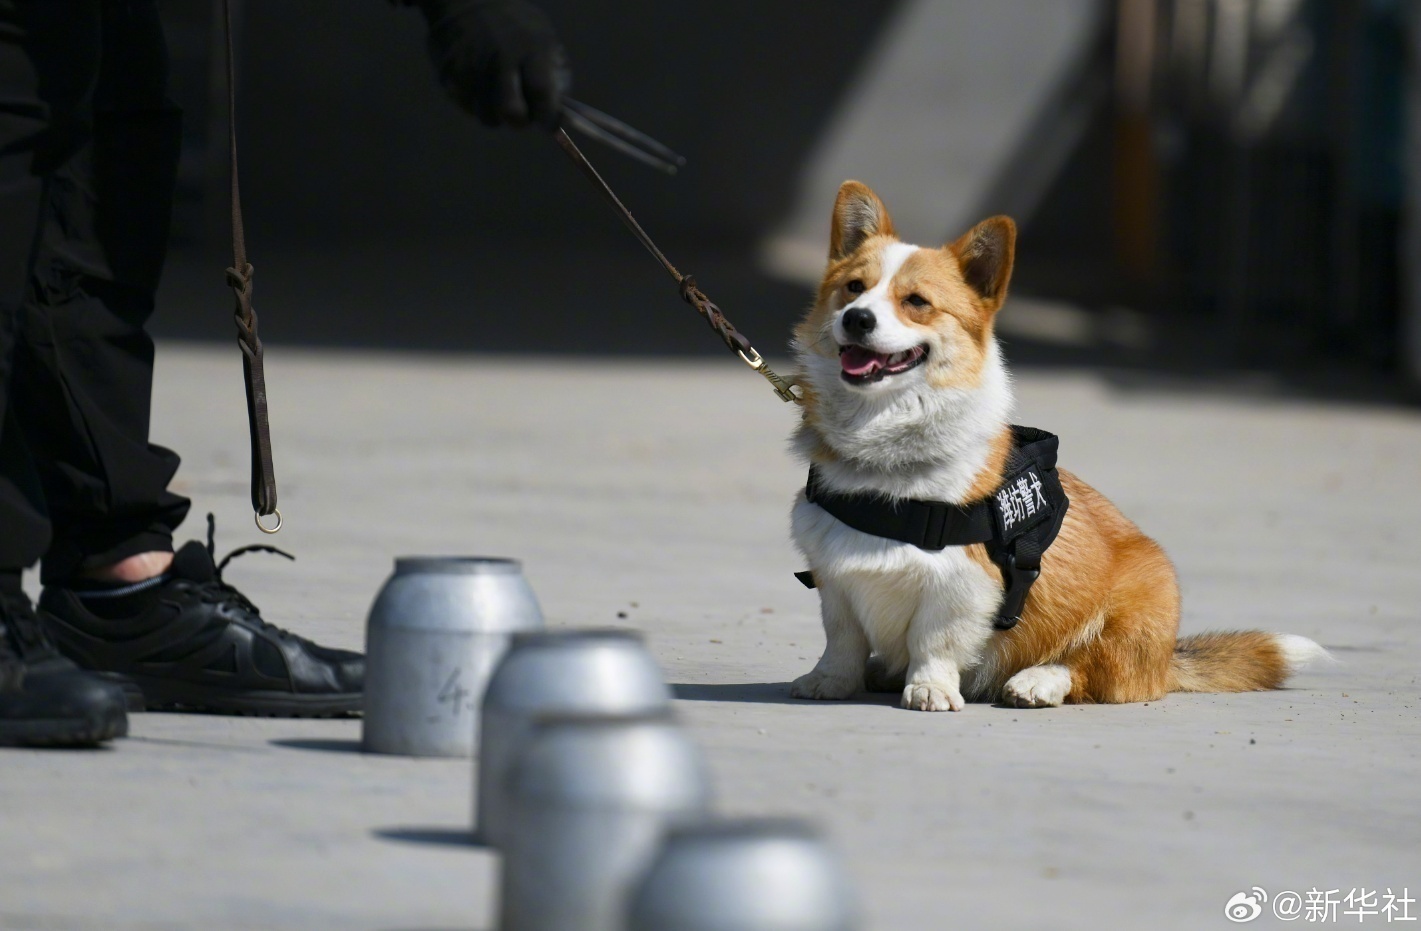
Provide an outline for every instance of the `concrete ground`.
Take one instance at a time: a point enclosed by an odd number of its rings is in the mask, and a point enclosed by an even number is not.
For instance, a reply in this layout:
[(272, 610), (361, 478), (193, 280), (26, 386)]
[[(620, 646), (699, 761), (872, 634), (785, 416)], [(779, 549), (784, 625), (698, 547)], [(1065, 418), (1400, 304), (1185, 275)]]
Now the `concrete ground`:
[[(1421, 581), (1421, 419), (1414, 410), (1329, 404), (1191, 383), (1120, 390), (1091, 374), (1020, 374), (1018, 419), (1062, 435), (1062, 463), (1100, 488), (1169, 550), (1183, 578), (1186, 630), (1258, 627), (1315, 637), (1341, 660), (1269, 694), (1175, 696), (1150, 704), (1021, 711), (973, 704), (960, 714), (910, 713), (877, 696), (843, 704), (789, 701), (786, 683), (812, 666), (822, 645), (815, 597), (790, 576), (801, 567), (787, 537), (788, 502), (804, 476), (784, 449), (793, 414), (753, 375), (726, 359), (656, 362), (331, 353), (273, 349), (267, 358), (284, 529), (277, 541), (300, 562), (249, 554), (227, 570), (273, 620), (333, 645), (360, 646), (367, 607), (398, 554), (455, 553), (519, 556), (553, 626), (628, 625), (644, 631), (679, 696), (678, 711), (712, 764), (721, 812), (805, 816), (823, 826), (857, 884), (867, 928), (1225, 928), (1224, 903), (1238, 891), (1378, 891), (1421, 898), (1421, 694), (1416, 659)], [(151, 713), (133, 717), (132, 736), (98, 752), (0, 752), (0, 927), (8, 929), (492, 929), (496, 918), (497, 862), (464, 840), (472, 793), (470, 763), (362, 756), (357, 750), (361, 722), (264, 720)], [(259, 541), (247, 505), (246, 443), (237, 349), (161, 346), (153, 438), (184, 453), (178, 488), (194, 498), (193, 536), (206, 509), (217, 513), (219, 550)], [(1347, 916), (1339, 904), (1336, 921), (1382, 923), (1386, 916)]]

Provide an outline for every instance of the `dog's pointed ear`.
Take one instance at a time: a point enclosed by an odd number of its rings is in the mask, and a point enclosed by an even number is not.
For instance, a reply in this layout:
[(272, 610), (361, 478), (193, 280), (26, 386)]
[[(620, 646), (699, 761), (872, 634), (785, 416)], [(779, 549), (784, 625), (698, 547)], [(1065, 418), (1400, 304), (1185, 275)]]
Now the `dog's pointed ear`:
[(965, 282), (994, 308), (999, 307), (1005, 296), (1013, 267), (1016, 226), (1011, 218), (1004, 216), (993, 216), (979, 224), (947, 247), (957, 260)]
[(841, 259), (855, 251), (868, 237), (875, 235), (895, 235), (893, 224), (885, 206), (878, 196), (867, 186), (857, 181), (850, 180), (844, 182), (839, 189), (833, 214), (830, 250), (830, 261)]

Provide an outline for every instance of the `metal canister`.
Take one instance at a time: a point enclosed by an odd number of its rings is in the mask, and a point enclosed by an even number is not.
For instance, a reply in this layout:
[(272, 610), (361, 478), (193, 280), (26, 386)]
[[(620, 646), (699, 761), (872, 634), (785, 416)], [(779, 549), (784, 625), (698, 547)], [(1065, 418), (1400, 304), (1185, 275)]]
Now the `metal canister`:
[(702, 755), (668, 712), (636, 716), (565, 716), (539, 718), (508, 775), (514, 821), (504, 853), (500, 929), (511, 931), (623, 931), (628, 893), (651, 861), (668, 826), (706, 817), (710, 798), (709, 783)]
[(365, 697), (362, 746), (365, 751), (415, 756), (470, 757), (476, 744), (479, 708), (488, 680), (516, 632), (540, 628), (544, 621), (538, 604), (517, 560), (479, 557), (401, 557), (375, 600), (367, 622)]
[(838, 862), (811, 828), (797, 821), (770, 819), (743, 821), (712, 821), (670, 828), (653, 863), (629, 898), (626, 931), (850, 931), (859, 926), (849, 884)]
[(477, 838), (488, 847), (503, 847), (508, 835), (509, 808), (507, 775), (519, 745), (526, 739), (534, 719), (540, 715), (564, 713), (628, 715), (667, 711), (671, 708), (671, 693), (656, 662), (637, 633), (625, 630), (534, 631), (515, 635), (510, 648), (494, 672), (483, 700), (475, 806)]

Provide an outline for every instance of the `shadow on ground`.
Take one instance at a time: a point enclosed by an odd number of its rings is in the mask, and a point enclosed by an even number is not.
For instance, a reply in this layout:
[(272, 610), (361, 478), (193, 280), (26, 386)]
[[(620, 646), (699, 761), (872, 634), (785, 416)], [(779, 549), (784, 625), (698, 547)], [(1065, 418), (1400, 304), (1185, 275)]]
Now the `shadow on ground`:
[(693, 701), (753, 703), (804, 704), (803, 700), (789, 698), (789, 682), (771, 683), (706, 683), (702, 684), (672, 683), (671, 688), (675, 699)]
[(363, 753), (361, 741), (354, 739), (308, 738), (282, 738), (269, 741), (272, 746), (293, 749), (325, 752), (348, 753)]
[(406, 843), (447, 847), (458, 847), (474, 849), (486, 849), (486, 845), (467, 827), (431, 826), (398, 826), (387, 828), (378, 828), (371, 831), (372, 835), (381, 839)]
[(671, 688), (675, 699), (691, 701), (773, 704), (782, 704), (804, 706), (830, 706), (838, 704), (896, 704), (898, 694), (861, 693), (848, 700), (835, 702), (793, 698), (789, 694), (790, 682), (766, 683), (672, 683)]

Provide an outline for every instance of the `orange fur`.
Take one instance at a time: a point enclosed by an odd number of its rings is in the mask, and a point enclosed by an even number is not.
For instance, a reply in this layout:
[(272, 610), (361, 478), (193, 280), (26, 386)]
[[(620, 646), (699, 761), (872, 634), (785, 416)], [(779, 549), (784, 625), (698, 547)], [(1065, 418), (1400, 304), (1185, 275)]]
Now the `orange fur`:
[[(1108, 499), (1064, 468), (1058, 471), (1070, 502), (1059, 536), (1043, 556), (1041, 576), (1031, 589), (1019, 625), (994, 637), (980, 670), (991, 679), (974, 681), (974, 690), (996, 696), (1010, 676), (1033, 665), (1062, 664), (1072, 673), (1067, 703), (1122, 703), (1157, 700), (1170, 691), (1237, 692), (1278, 688), (1288, 675), (1288, 666), (1274, 635), (1258, 631), (1216, 632), (1177, 639), (1181, 598), (1174, 568), (1161, 548), (1126, 518)], [(983, 545), (969, 547), (971, 557), (999, 579), (1001, 575)], [(986, 470), (999, 484), (1002, 466), (995, 465)]]

